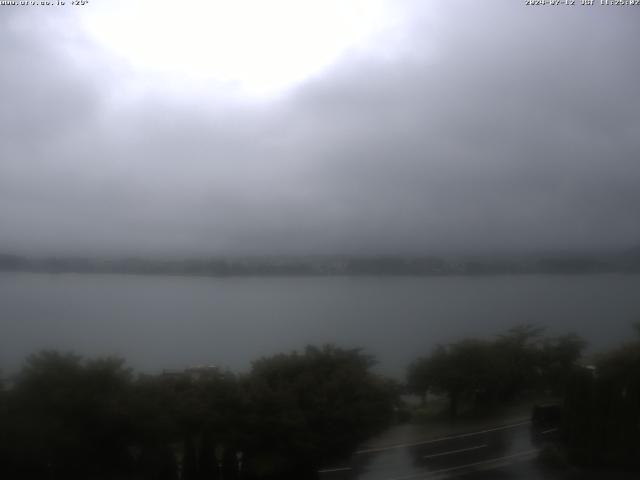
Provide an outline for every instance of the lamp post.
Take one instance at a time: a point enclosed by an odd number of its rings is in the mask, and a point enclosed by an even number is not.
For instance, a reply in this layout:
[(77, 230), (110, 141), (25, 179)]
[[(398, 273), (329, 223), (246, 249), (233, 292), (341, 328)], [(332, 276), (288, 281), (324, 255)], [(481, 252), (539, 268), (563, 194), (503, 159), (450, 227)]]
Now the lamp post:
[(236, 457), (238, 469), (238, 478), (241, 478), (242, 466), (243, 451), (237, 451), (236, 453)]
[(219, 472), (219, 480), (223, 480), (223, 473), (222, 471), (224, 455), (224, 446), (221, 444), (217, 444), (215, 448), (215, 456), (217, 461)]
[(176, 461), (176, 466), (177, 470), (178, 480), (182, 480), (183, 476), (183, 469), (184, 449), (184, 445), (179, 442), (172, 444), (173, 454), (174, 452), (174, 457)]

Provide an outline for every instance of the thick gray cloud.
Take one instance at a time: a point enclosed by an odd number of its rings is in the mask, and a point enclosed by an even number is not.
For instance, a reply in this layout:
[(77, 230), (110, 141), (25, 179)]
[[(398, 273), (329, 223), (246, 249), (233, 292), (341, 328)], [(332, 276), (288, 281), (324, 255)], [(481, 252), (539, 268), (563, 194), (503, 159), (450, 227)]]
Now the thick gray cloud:
[(512, 1), (481, 2), (461, 1), (443, 5), (408, 1), (409, 20), (402, 25), (401, 41), (382, 56), (370, 51), (350, 51), (328, 69), (276, 97), (262, 101), (241, 100), (212, 85), (211, 90), (181, 95), (151, 86), (132, 93), (124, 87), (134, 74), (73, 28), (74, 18), (62, 12), (46, 16), (4, 7), (0, 15), (0, 249), (39, 252), (208, 254), (247, 253), (440, 252), (622, 247), (640, 242), (640, 99), (637, 82), (639, 77), (640, 9), (632, 7), (527, 7)]

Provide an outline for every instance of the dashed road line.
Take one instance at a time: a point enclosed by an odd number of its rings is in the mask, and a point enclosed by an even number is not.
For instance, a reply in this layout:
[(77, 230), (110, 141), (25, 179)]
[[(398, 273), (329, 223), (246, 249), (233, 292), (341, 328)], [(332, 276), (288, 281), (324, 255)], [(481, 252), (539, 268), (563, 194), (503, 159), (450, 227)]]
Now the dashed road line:
[(328, 469), (318, 470), (318, 473), (332, 473), (336, 472), (349, 471), (353, 469), (350, 467), (342, 467), (340, 468), (336, 468)]
[(501, 466), (508, 465), (517, 461), (526, 460), (526, 457), (538, 453), (540, 449), (533, 449), (510, 455), (476, 462), (458, 466), (436, 470), (428, 471), (424, 471), (419, 473), (397, 477), (389, 478), (389, 480), (427, 479), (434, 476), (458, 470), (466, 469), (472, 467), (484, 466), (494, 464), (493, 468), (498, 468)]
[(471, 451), (480, 449), (488, 447), (487, 443), (483, 445), (481, 445), (465, 448), (439, 453), (428, 455), (424, 455), (423, 458), (427, 459), (450, 455), (458, 453)]
[(442, 437), (435, 439), (421, 441), (408, 443), (391, 445), (383, 447), (364, 449), (356, 451), (354, 455), (358, 455), (385, 451), (394, 449), (410, 447), (436, 443), (444, 441), (462, 438), (466, 438), (487, 433), (513, 428), (532, 423), (528, 420), (512, 424), (497, 427), (480, 431)]

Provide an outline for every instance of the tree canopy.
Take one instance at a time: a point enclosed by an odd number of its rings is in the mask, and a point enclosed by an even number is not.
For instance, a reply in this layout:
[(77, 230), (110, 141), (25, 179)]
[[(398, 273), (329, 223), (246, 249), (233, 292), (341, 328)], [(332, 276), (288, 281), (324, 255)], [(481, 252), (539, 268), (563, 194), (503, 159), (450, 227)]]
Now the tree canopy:
[(349, 350), (328, 345), (256, 360), (248, 374), (237, 375), (214, 368), (150, 375), (134, 375), (122, 360), (113, 358), (85, 359), (73, 354), (47, 351), (29, 357), (9, 389), (0, 390), (0, 419), (2, 426), (0, 440), (0, 461), (11, 478), (89, 479), (120, 478), (176, 479), (180, 473), (185, 480), (236, 476), (241, 469), (243, 478), (310, 478), (322, 463), (350, 453), (358, 443), (390, 422), (397, 390), (391, 383), (372, 373), (373, 358), (356, 349)]
[(542, 329), (529, 325), (520, 325), (493, 339), (465, 339), (445, 346), (439, 345), (428, 355), (418, 359), (410, 365), (407, 371), (407, 385), (410, 391), (424, 397), (427, 392), (446, 395), (449, 399), (451, 416), (457, 416), (462, 402), (476, 410), (511, 401), (528, 392), (537, 391), (546, 391), (560, 394), (567, 376), (575, 366), (576, 361), (580, 358), (585, 342), (575, 335), (571, 334), (558, 337), (544, 338)]

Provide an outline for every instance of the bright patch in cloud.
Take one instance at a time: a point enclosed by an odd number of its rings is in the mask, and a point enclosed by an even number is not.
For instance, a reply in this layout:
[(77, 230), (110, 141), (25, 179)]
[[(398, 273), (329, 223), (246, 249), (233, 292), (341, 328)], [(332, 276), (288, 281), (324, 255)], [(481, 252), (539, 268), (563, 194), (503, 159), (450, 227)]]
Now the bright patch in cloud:
[(234, 85), (247, 94), (266, 96), (277, 93), (321, 71), (351, 49), (369, 48), (373, 42), (394, 29), (401, 20), (398, 9), (392, 10), (389, 0), (195, 0), (187, 2), (154, 0), (104, 2), (83, 10), (85, 25), (91, 36), (106, 48), (127, 61), (137, 73), (171, 76), (187, 81), (213, 81)]

